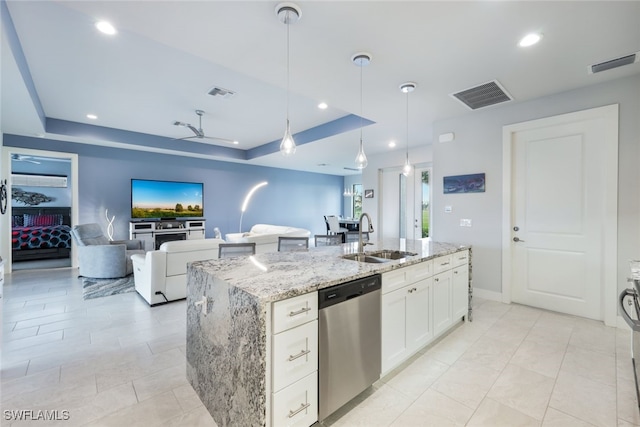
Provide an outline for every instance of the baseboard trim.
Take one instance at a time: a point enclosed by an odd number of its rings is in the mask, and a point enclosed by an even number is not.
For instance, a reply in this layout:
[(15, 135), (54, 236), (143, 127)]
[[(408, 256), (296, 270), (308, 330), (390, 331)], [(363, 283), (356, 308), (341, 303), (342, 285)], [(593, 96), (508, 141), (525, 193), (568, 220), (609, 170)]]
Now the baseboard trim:
[(489, 300), (500, 302), (502, 302), (502, 293), (478, 288), (473, 288), (473, 296), (476, 297), (484, 299)]
[(631, 331), (631, 329), (624, 319), (620, 316), (618, 315), (616, 319), (616, 326), (617, 328), (626, 330)]

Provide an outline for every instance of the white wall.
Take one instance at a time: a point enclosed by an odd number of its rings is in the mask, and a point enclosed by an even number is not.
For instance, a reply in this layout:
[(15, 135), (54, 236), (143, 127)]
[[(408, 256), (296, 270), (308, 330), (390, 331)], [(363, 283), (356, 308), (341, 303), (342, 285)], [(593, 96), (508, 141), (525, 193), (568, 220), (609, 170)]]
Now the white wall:
[[(618, 252), (618, 290), (626, 288), (626, 278), (629, 274), (628, 259), (640, 259), (640, 118), (640, 75), (629, 77), (557, 94), (522, 103), (511, 103), (468, 113), (462, 116), (434, 123), (434, 141), (441, 133), (454, 132), (456, 136), (455, 141), (447, 143), (433, 143), (433, 239), (441, 241), (461, 242), (473, 244), (473, 279), (475, 287), (498, 293), (502, 292), (501, 273), (502, 182), (502, 126), (617, 103), (620, 107), (619, 145)], [(473, 194), (455, 194), (443, 195), (441, 179), (445, 176), (486, 172), (486, 192)], [(459, 218), (472, 218), (473, 226), (469, 228), (459, 226)], [(446, 205), (452, 206), (452, 213), (443, 213)]]

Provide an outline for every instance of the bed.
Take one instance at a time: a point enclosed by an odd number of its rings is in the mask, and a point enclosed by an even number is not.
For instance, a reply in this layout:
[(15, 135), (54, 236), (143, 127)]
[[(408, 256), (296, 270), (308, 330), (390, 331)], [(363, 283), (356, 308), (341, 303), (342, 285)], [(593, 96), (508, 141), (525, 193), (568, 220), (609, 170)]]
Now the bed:
[(70, 229), (70, 207), (12, 207), (12, 230), (11, 234), (12, 248), (12, 261), (38, 260), (56, 258), (68, 258), (70, 254), (71, 242)]

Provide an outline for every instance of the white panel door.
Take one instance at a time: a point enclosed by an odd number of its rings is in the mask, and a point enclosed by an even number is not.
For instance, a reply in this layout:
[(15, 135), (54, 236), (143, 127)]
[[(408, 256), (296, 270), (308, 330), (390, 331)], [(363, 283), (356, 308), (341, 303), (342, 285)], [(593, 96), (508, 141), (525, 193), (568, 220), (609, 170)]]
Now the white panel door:
[(512, 133), (512, 167), (511, 204), (512, 208), (511, 229), (511, 266), (512, 290), (511, 297), (514, 302), (595, 319), (603, 319), (602, 293), (603, 289), (603, 234), (606, 212), (602, 204), (606, 197), (606, 176), (602, 164), (605, 154), (606, 129), (598, 118), (578, 118), (571, 120), (539, 124), (534, 127)]

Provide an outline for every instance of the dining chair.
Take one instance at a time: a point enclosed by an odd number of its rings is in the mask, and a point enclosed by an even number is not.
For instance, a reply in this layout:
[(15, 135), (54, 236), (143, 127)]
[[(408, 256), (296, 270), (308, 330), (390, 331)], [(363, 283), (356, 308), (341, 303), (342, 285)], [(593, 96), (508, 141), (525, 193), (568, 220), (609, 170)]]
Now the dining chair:
[(250, 243), (223, 243), (219, 244), (219, 258), (227, 258), (243, 256), (250, 255), (254, 255), (256, 250), (256, 245), (255, 241)]
[(349, 230), (348, 229), (340, 226), (339, 220), (337, 216), (333, 215), (327, 215), (329, 216), (325, 216), (326, 222), (328, 226), (328, 234), (334, 234), (345, 233)]
[(338, 234), (329, 234), (325, 235), (314, 235), (315, 246), (331, 246), (338, 245), (342, 244), (342, 235)]
[(278, 243), (278, 251), (293, 251), (304, 250), (308, 249), (309, 243), (309, 237), (289, 237), (279, 236)]
[[(357, 231), (350, 231), (345, 234), (345, 242), (358, 242), (359, 238), (359, 232)], [(369, 232), (362, 232), (363, 241), (369, 241)]]

